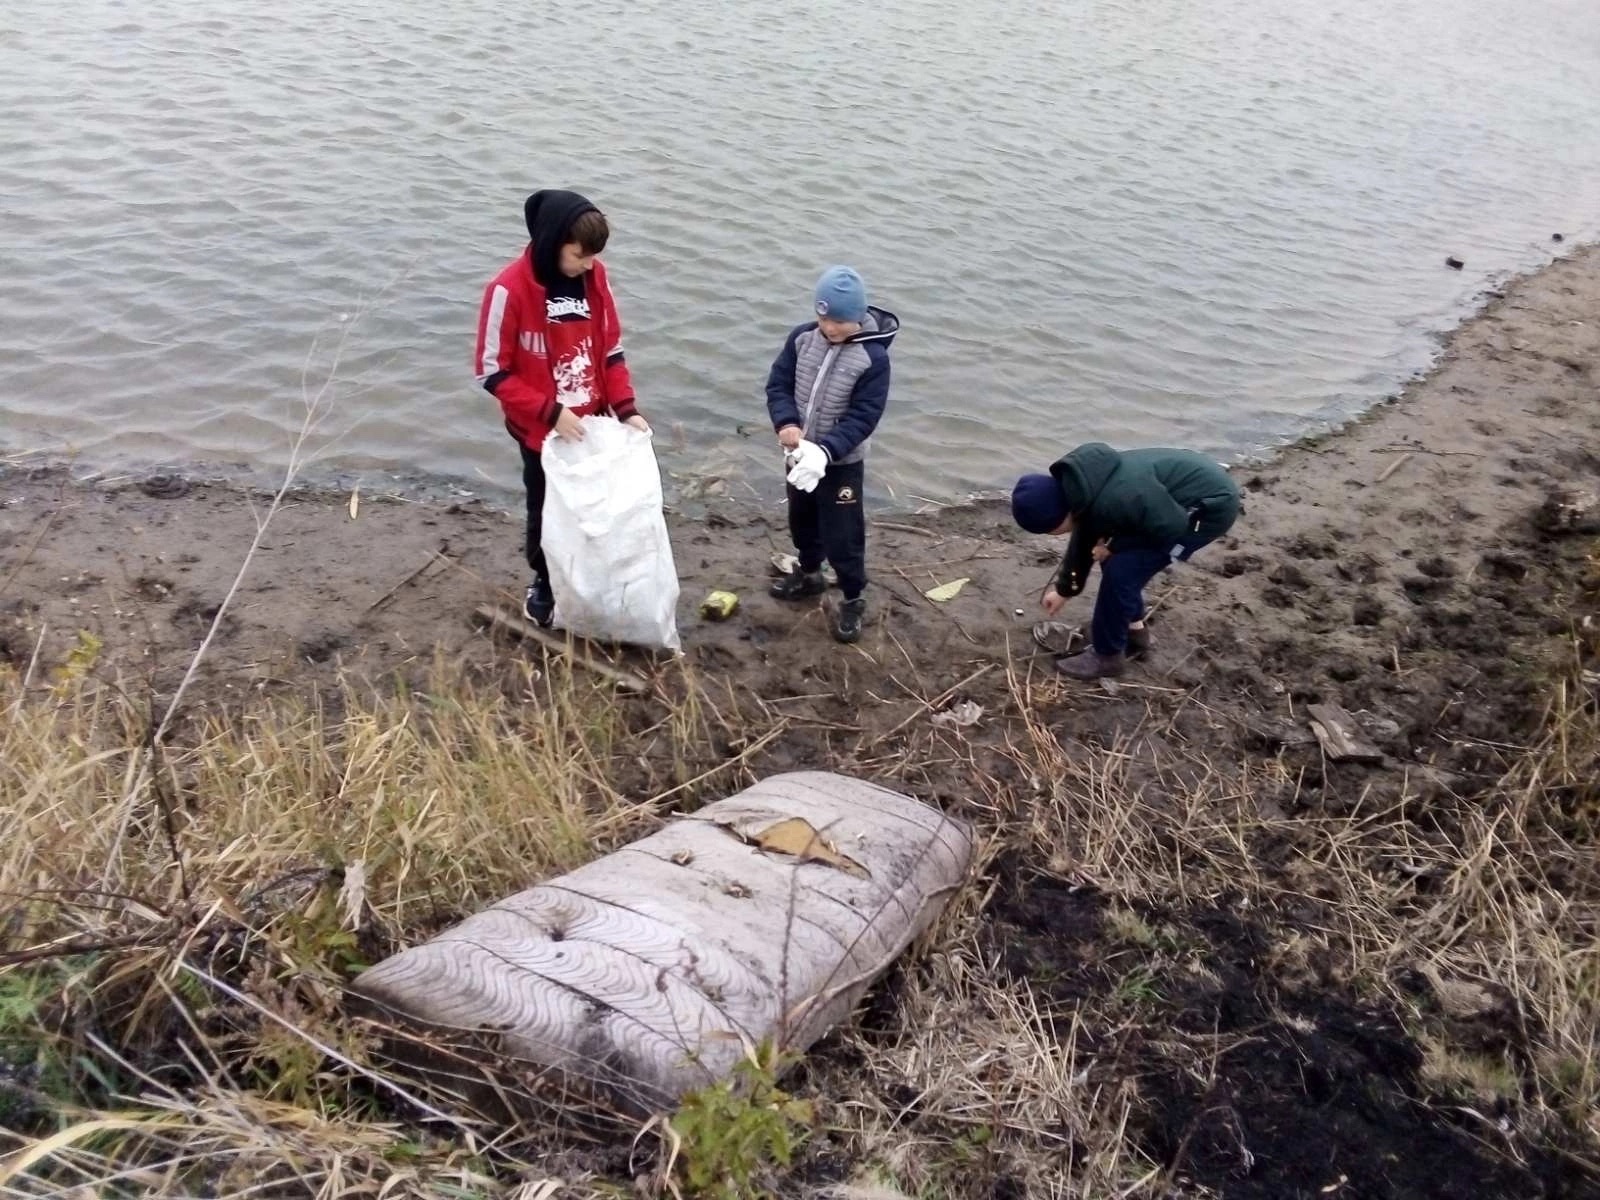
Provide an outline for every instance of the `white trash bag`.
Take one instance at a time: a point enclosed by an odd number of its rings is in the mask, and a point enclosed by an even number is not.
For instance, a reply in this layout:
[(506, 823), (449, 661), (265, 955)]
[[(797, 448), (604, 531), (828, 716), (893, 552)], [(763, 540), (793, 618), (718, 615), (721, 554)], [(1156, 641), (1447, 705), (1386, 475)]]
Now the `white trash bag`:
[(578, 636), (676, 651), (681, 647), (675, 623), (679, 584), (664, 517), (660, 474), (649, 435), (607, 416), (583, 416), (584, 439), (580, 443), (550, 436), (541, 451), (547, 486), (543, 510), (542, 542), (555, 599), (554, 625)]

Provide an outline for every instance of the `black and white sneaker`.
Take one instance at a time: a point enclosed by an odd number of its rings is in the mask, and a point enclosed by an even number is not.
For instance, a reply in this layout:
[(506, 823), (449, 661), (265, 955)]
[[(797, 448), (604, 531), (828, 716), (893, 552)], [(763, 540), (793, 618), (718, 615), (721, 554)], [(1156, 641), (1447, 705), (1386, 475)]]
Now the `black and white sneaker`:
[(833, 633), (834, 639), (841, 643), (850, 644), (857, 642), (861, 637), (866, 608), (866, 600), (864, 596), (842, 601), (837, 611)]
[(548, 579), (541, 575), (536, 575), (525, 591), (524, 613), (530, 621), (542, 628), (548, 628), (552, 623), (555, 604), (553, 592)]
[(769, 587), (769, 594), (778, 599), (794, 601), (823, 594), (827, 589), (827, 585), (821, 572), (803, 572), (797, 569), (780, 577)]

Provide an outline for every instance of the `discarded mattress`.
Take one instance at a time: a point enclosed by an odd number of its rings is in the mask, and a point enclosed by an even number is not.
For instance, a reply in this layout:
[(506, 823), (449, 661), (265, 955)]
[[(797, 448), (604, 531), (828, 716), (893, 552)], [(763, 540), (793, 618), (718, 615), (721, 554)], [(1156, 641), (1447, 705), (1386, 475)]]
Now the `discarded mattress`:
[(770, 1040), (800, 1052), (849, 1013), (866, 988), (934, 919), (965, 879), (974, 844), (969, 826), (905, 795), (835, 774), (799, 773), (772, 777), (568, 874), (508, 897), (432, 939), (368, 969), (353, 984), (358, 995), (401, 1018), (488, 1038), (496, 1057), (549, 1069), (573, 1082), (596, 1085), (615, 1103), (634, 1112), (660, 1111), (690, 1092), (726, 1077), (750, 1046)]

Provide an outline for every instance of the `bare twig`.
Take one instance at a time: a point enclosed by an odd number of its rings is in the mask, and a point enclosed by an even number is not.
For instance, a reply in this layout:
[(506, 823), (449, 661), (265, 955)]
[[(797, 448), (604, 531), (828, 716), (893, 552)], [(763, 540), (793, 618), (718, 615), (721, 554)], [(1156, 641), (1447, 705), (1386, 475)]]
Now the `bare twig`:
[(1408, 452), (1402, 454), (1386, 467), (1377, 478), (1376, 482), (1380, 484), (1386, 481), (1398, 471), (1413, 457), (1412, 453)]
[(440, 547), (429, 554), (425, 561), (402, 579), (366, 608), (365, 613), (371, 613), (391, 599), (401, 590), (420, 576), (438, 561), (442, 559), (448, 563), (450, 559), (444, 552), (445, 542), (441, 541)]

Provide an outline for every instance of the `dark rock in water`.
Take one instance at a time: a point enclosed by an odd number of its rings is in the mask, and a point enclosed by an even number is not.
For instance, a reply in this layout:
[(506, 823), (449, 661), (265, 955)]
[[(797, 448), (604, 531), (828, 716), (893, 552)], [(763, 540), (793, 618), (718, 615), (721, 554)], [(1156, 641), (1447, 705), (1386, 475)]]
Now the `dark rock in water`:
[(1564, 241), (1564, 235), (1560, 233), (1555, 233), (1551, 235), (1551, 241), (1555, 243), (1560, 243)]
[(1460, 270), (1465, 266), (1464, 261), (1454, 256), (1448, 256), (1445, 261), (1445, 265), (1450, 268), (1456, 270)]

